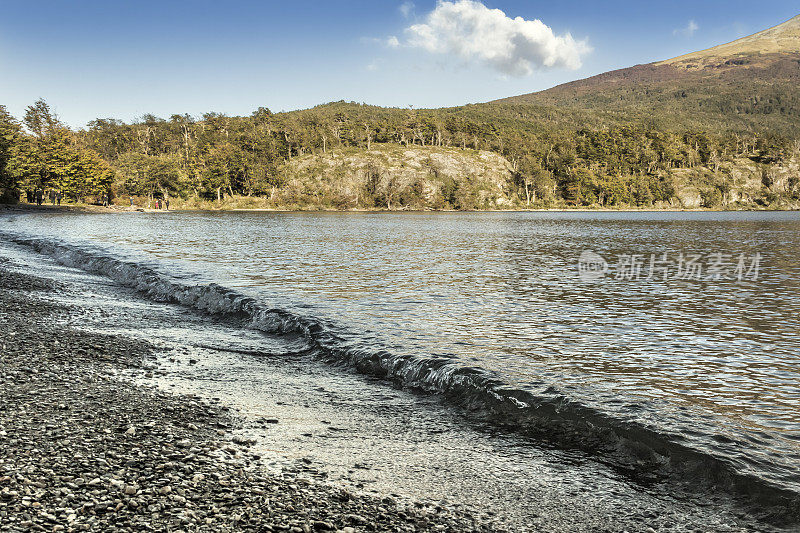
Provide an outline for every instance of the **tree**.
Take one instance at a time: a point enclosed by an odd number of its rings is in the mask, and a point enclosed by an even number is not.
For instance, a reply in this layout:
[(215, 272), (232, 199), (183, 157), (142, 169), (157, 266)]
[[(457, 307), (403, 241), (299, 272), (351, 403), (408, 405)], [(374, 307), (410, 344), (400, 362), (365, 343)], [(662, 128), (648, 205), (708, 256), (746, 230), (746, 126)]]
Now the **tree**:
[(27, 188), (44, 188), (50, 186), (64, 170), (63, 166), (65, 161), (69, 159), (68, 150), (68, 137), (70, 133), (67, 129), (51, 111), (47, 103), (41, 99), (26, 109), (23, 122), (27, 130), (33, 135), (25, 137), (22, 141), (15, 159), (15, 170), (22, 184)]
[(567, 176), (563, 183), (564, 192), (564, 196), (567, 201), (576, 205), (591, 205), (598, 201), (597, 192), (598, 186), (596, 174), (591, 169), (580, 167), (572, 170)]
[(41, 138), (51, 134), (56, 130), (65, 127), (51, 110), (49, 106), (44, 100), (40, 99), (26, 109), (24, 117), (24, 124), (36, 137)]
[(108, 193), (114, 177), (114, 172), (110, 165), (92, 151), (86, 150), (74, 150), (70, 155), (70, 159), (65, 162), (63, 173), (59, 179), (59, 187), (66, 196), (79, 200), (83, 199), (89, 196), (98, 196)]
[(10, 114), (4, 106), (0, 105), (0, 201), (7, 202), (16, 202), (19, 198), (17, 189), (18, 183), (17, 176), (14, 172), (12, 159), (17, 155), (21, 138), (21, 129), (19, 124)]
[(109, 164), (93, 150), (81, 148), (77, 145), (75, 134), (59, 121), (46, 102), (39, 100), (27, 108), (24, 118), (24, 124), (33, 135), (23, 142), (16, 160), (17, 171), (27, 185), (39, 188), (51, 187), (61, 190), (67, 196), (79, 201), (87, 196), (98, 195), (108, 192), (114, 173)]
[(526, 200), (526, 207), (537, 201), (537, 196), (542, 197), (549, 194), (553, 190), (554, 182), (551, 172), (543, 168), (540, 159), (531, 153), (527, 153), (519, 159), (517, 175), (521, 181), (523, 186)]
[(118, 161), (118, 167), (120, 171), (120, 191), (131, 195), (146, 196), (151, 203), (157, 192), (165, 196), (170, 193), (178, 195), (182, 187), (185, 176), (181, 168), (180, 156), (174, 155), (148, 156), (140, 153), (130, 152), (122, 155)]

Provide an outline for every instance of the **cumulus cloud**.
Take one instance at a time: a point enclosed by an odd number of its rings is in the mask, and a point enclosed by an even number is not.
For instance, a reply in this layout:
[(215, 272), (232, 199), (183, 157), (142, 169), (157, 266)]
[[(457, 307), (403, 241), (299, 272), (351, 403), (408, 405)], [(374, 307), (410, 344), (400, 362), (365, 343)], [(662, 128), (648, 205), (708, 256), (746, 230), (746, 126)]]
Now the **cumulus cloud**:
[(689, 38), (693, 36), (696, 32), (696, 31), (700, 29), (698, 24), (693, 20), (689, 20), (686, 27), (676, 29), (672, 32), (674, 36), (683, 36)]
[(504, 74), (515, 76), (528, 75), (540, 68), (558, 68), (579, 69), (582, 64), (582, 56), (592, 51), (586, 41), (577, 41), (568, 33), (558, 36), (540, 20), (526, 20), (521, 17), (510, 18), (501, 10), (488, 8), (482, 3), (472, 0), (440, 1), (435, 9), (427, 15), (422, 23), (412, 25), (406, 29), (409, 46), (420, 48), (432, 53), (454, 55), (468, 61), (480, 61)]
[(386, 41), (386, 45), (390, 47), (391, 48), (397, 48), (401, 45), (399, 39), (395, 36), (390, 36)]

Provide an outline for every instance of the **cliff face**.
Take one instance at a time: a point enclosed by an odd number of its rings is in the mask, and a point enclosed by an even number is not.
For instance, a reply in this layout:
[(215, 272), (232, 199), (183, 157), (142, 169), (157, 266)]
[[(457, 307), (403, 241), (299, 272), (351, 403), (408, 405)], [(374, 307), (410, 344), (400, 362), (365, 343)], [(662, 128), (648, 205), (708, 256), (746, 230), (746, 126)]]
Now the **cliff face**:
[(800, 209), (800, 154), (796, 154), (788, 160), (775, 164), (763, 164), (744, 158), (722, 164), (718, 167), (702, 167), (694, 169), (679, 169), (672, 172), (675, 195), (672, 206), (693, 209), (697, 208), (750, 209), (768, 208), (775, 209)]
[(356, 149), (332, 150), (324, 153), (293, 158), (284, 168), (285, 183), (276, 194), (280, 194), (282, 203), (301, 206), (306, 204), (332, 208), (451, 209), (499, 209), (513, 207), (516, 195), (513, 186), (513, 172), (508, 161), (497, 153), (441, 147), (428, 147), (373, 144), (370, 150)]

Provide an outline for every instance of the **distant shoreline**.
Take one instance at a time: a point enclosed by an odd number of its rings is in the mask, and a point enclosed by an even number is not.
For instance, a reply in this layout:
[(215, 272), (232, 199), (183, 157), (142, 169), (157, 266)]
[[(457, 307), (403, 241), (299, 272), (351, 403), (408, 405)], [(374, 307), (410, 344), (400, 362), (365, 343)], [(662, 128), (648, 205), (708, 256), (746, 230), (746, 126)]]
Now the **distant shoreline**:
[(503, 209), (469, 210), (439, 209), (379, 209), (374, 208), (340, 209), (318, 208), (213, 208), (209, 209), (176, 207), (169, 210), (139, 207), (131, 207), (115, 205), (107, 207), (90, 204), (40, 205), (24, 204), (0, 204), (0, 209), (7, 211), (36, 212), (53, 211), (74, 211), (96, 213), (159, 213), (182, 212), (253, 212), (286, 213), (383, 213), (391, 214), (414, 213), (522, 213), (595, 212), (599, 213), (650, 212), (654, 213), (667, 212), (800, 212), (800, 207), (780, 209), (772, 208), (748, 208), (730, 209), (708, 208), (643, 208), (639, 209), (630, 207), (620, 208), (589, 208), (585, 207), (573, 208)]

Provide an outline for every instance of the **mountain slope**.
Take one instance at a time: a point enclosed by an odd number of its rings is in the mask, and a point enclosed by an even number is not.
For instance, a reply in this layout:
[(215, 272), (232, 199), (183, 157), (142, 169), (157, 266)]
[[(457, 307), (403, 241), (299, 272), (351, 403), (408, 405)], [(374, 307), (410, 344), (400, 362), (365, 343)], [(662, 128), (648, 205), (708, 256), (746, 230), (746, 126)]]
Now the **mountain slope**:
[(748, 64), (760, 57), (766, 59), (776, 54), (800, 54), (800, 14), (786, 22), (750, 36), (739, 39), (729, 43), (713, 47), (709, 49), (688, 54), (658, 63), (681, 66), (687, 68), (703, 68), (728, 62), (742, 64)]
[(800, 131), (800, 15), (782, 24), (751, 36), (706, 50), (659, 62), (622, 69), (561, 85), (545, 91), (498, 100), (487, 105), (516, 106), (541, 105), (605, 115), (607, 120), (628, 121), (657, 121), (660, 125), (674, 129), (697, 128), (739, 132), (768, 131), (796, 136)]

